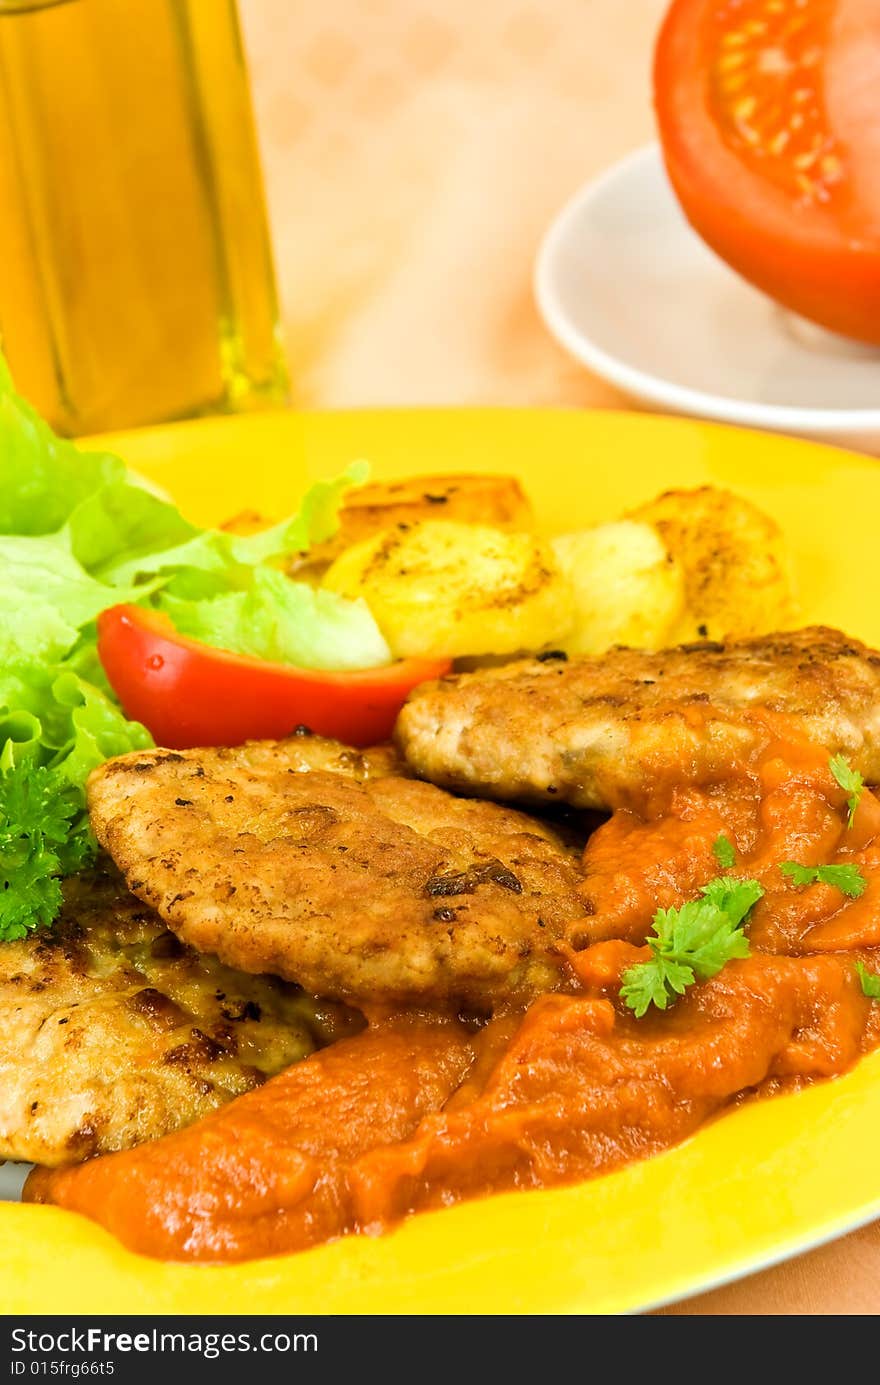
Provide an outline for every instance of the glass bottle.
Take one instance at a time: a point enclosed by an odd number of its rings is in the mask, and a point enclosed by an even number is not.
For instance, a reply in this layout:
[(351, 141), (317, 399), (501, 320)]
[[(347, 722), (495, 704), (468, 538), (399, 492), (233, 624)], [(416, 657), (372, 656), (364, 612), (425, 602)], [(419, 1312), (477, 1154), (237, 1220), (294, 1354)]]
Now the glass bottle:
[(287, 379), (279, 337), (276, 289), (236, 0), (0, 0), (0, 334), (17, 386), (62, 433), (79, 434), (215, 412), (272, 406), (286, 401)]

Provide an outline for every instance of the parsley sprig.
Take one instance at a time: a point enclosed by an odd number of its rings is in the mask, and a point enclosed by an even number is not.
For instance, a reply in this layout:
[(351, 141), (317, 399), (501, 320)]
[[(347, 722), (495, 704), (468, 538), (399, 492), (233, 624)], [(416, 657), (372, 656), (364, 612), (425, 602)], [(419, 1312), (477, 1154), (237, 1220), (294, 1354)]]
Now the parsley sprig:
[(781, 863), (779, 868), (783, 875), (791, 879), (796, 886), (805, 886), (817, 882), (834, 886), (847, 896), (854, 899), (859, 898), (867, 888), (868, 882), (857, 865), (846, 863), (808, 866), (792, 861), (786, 861)]
[(736, 849), (725, 833), (721, 833), (716, 838), (712, 846), (713, 854), (721, 869), (726, 870), (733, 868), (736, 862)]
[(646, 940), (653, 954), (649, 960), (629, 968), (623, 975), (620, 995), (638, 1019), (643, 1017), (651, 1004), (662, 1011), (698, 979), (706, 980), (715, 975), (731, 960), (749, 956), (749, 942), (743, 930), (751, 909), (765, 892), (757, 881), (720, 877), (705, 885), (700, 899), (687, 902), (679, 908), (657, 910), (653, 920), (654, 935)]
[(831, 757), (829, 761), (829, 767), (834, 778), (838, 784), (848, 795), (847, 802), (849, 811), (847, 824), (848, 828), (852, 828), (855, 814), (864, 788), (864, 780), (862, 775), (851, 767), (847, 758), (842, 754), (838, 754)]
[[(653, 918), (653, 935), (646, 940), (652, 954), (649, 960), (629, 968), (623, 975), (620, 996), (640, 1019), (652, 1004), (662, 1012), (694, 982), (714, 977), (728, 961), (749, 956), (749, 942), (744, 931), (751, 909), (765, 892), (757, 881), (721, 876), (705, 885), (700, 899), (687, 902), (678, 909), (658, 910)], [(793, 861), (781, 862), (780, 871), (798, 887), (818, 882), (833, 886), (850, 898), (859, 899), (869, 884), (858, 865), (845, 863), (809, 866)], [(847, 795), (848, 825), (851, 829), (864, 788), (864, 779), (841, 753), (830, 758), (828, 767), (837, 783)], [(722, 871), (734, 868), (737, 857), (735, 846), (724, 831), (712, 843), (712, 852)], [(867, 971), (861, 963), (856, 964), (864, 993), (880, 1000), (880, 976)]]
[(86, 819), (82, 792), (48, 768), (25, 760), (17, 764), (10, 762), (0, 772), (0, 943), (25, 938), (30, 931), (51, 924), (61, 907), (61, 877), (84, 867), (95, 857), (95, 843)]
[(880, 1000), (880, 975), (869, 971), (860, 960), (855, 963), (863, 994), (868, 998), (875, 1000)]

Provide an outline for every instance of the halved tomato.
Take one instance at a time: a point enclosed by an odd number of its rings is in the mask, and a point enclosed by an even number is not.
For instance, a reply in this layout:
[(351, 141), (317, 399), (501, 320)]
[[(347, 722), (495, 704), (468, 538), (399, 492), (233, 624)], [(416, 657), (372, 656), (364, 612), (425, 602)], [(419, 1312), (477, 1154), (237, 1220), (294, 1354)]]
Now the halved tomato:
[(795, 312), (839, 333), (880, 345), (880, 0), (674, 0), (660, 33), (655, 56), (655, 102), (667, 168), (686, 215), (707, 243), (747, 279)]

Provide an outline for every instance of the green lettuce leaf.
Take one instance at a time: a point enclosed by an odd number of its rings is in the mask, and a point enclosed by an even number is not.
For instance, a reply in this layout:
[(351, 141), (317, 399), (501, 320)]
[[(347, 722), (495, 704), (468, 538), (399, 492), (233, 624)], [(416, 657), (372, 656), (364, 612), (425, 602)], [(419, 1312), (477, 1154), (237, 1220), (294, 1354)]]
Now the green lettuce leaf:
[[(286, 555), (302, 552), (330, 537), (338, 528), (338, 513), (345, 491), (367, 479), (367, 464), (355, 462), (335, 480), (316, 482), (308, 491), (297, 514), (269, 529), (245, 537), (218, 530), (199, 530), (183, 521), (174, 507), (142, 492), (136, 507), (116, 503), (115, 557), (106, 555), (97, 567), (102, 580), (117, 586), (164, 574), (168, 590), (182, 596), (192, 590), (194, 573), (211, 580), (201, 584), (202, 593), (213, 595), (247, 586), (247, 574), (242, 572)], [(85, 519), (75, 514), (70, 521), (74, 551), (85, 552), (95, 523), (95, 501)], [(181, 525), (178, 537), (170, 543), (159, 541), (170, 534), (175, 524)], [(107, 505), (101, 518), (107, 544)]]
[(108, 758), (153, 744), (146, 729), (123, 716), (97, 656), (95, 619), (105, 608), (127, 600), (168, 610), (184, 633), (234, 651), (315, 668), (352, 669), (388, 663), (391, 655), (366, 606), (291, 581), (270, 564), (332, 536), (344, 491), (365, 479), (368, 467), (357, 462), (336, 480), (319, 482), (308, 491), (297, 514), (263, 533), (245, 537), (196, 527), (169, 500), (133, 476), (117, 456), (83, 451), (59, 437), (15, 391), (5, 362), (0, 354), (0, 855), (0, 939), (23, 936), (30, 927), (51, 922), (61, 900), (59, 877), (87, 861), (95, 848), (84, 803), (88, 773)]
[(153, 744), (143, 725), (127, 720), (118, 706), (107, 695), (64, 665), (52, 665), (35, 661), (4, 668), (0, 675), (0, 758), (5, 765), (27, 759), (51, 769), (69, 783), (82, 788), (89, 773), (108, 758)]
[(49, 534), (60, 528), (77, 505), (101, 486), (126, 475), (126, 467), (120, 459), (108, 454), (81, 451), (72, 443), (56, 437), (50, 427), (14, 389), (7, 364), (0, 353), (0, 534)]
[(254, 568), (248, 589), (205, 600), (187, 601), (163, 593), (158, 603), (181, 633), (220, 648), (263, 659), (316, 669), (352, 670), (383, 666), (393, 661), (390, 650), (365, 602), (342, 599), (337, 594), (294, 582), (274, 568)]
[(85, 783), (92, 770), (112, 756), (153, 745), (146, 728), (127, 720), (110, 699), (71, 670), (36, 662), (2, 670), (0, 679), (0, 942), (24, 937), (30, 929), (51, 924), (61, 905), (60, 877), (86, 866), (97, 849), (86, 806)]
[(77, 642), (79, 629), (91, 621), (114, 600), (140, 599), (149, 592), (129, 587), (124, 593), (115, 593), (89, 575), (70, 552), (63, 534), (37, 537), (0, 536), (0, 609), (10, 622), (0, 621), (0, 648), (6, 661), (18, 657), (43, 657), (51, 661), (61, 657)]
[[(140, 561), (149, 569), (151, 556), (166, 550), (172, 550), (199, 536), (202, 531), (185, 519), (171, 503), (122, 478), (102, 486), (75, 507), (68, 518), (64, 532), (72, 555), (89, 574), (101, 583), (118, 586), (121, 581), (133, 582), (137, 575)], [(127, 567), (134, 576), (123, 579), (117, 574)]]

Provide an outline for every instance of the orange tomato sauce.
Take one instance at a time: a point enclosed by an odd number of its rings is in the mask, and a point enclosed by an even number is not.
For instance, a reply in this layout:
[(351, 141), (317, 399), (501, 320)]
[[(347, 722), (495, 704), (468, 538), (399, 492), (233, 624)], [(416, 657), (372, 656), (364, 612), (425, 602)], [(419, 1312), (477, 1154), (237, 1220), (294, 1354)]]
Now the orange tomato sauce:
[[(594, 832), (585, 849), (583, 894), (591, 912), (571, 930), (558, 989), (479, 1028), (460, 1019), (408, 1013), (377, 1016), (363, 1032), (307, 1059), (197, 1124), (156, 1142), (67, 1169), (34, 1171), (25, 1195), (90, 1215), (136, 1251), (168, 1259), (216, 1262), (285, 1253), (354, 1232), (375, 1232), (414, 1212), (501, 1190), (544, 1187), (584, 1179), (672, 1146), (732, 1102), (841, 1074), (880, 1039), (880, 1007), (863, 996), (854, 962), (880, 970), (880, 802), (865, 789), (850, 828), (845, 795), (830, 773), (827, 752), (792, 737), (777, 718), (758, 713), (762, 743), (722, 779), (658, 784), (644, 813), (622, 807)], [(721, 872), (711, 846), (722, 831), (737, 848), (734, 875), (757, 879), (766, 890), (749, 919), (751, 955), (691, 989), (665, 1013), (652, 1009), (638, 1021), (619, 998), (622, 973), (651, 954), (645, 944), (657, 908), (678, 906)], [(797, 887), (778, 870), (784, 861), (857, 864), (869, 885), (855, 900), (826, 884)]]

